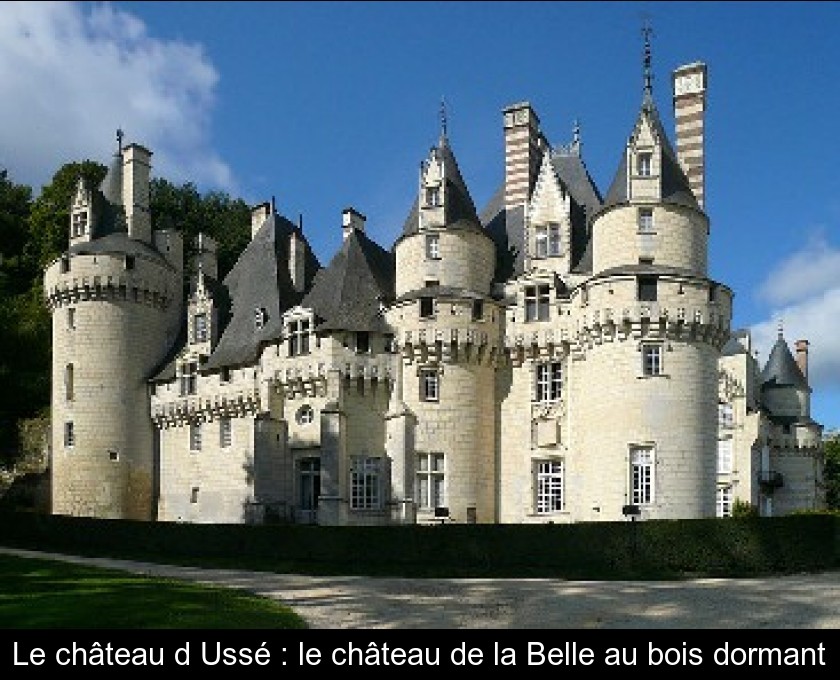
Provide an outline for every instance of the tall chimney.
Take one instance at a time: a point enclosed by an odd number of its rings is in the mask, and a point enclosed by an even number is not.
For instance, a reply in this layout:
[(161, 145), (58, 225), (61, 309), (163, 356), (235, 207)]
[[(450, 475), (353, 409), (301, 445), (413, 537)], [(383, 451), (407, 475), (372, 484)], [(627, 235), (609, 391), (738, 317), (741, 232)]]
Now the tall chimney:
[(539, 128), (539, 119), (528, 102), (520, 102), (504, 109), (505, 175), (505, 208), (511, 208), (524, 203), (529, 197), (538, 173), (543, 153), (547, 147), (547, 143)]
[(342, 216), (342, 222), (343, 238), (345, 239), (349, 237), (354, 230), (364, 232), (366, 217), (351, 207), (343, 209)]
[(151, 244), (150, 185), (151, 161), (152, 152), (138, 144), (128, 144), (122, 151), (124, 169), (123, 174), (123, 201), (126, 217), (127, 229), (129, 237)]
[(808, 376), (808, 352), (809, 340), (801, 339), (795, 342), (796, 357), (796, 362), (802, 374), (807, 382)]
[(305, 287), (305, 272), (306, 250), (306, 243), (301, 232), (297, 228), (292, 230), (290, 235), (289, 250), (289, 272), (293, 287), (296, 292), (303, 292)]
[(706, 107), (707, 67), (701, 61), (676, 68), (673, 73), (673, 98), (676, 129), (677, 154), (679, 162), (689, 181), (690, 186), (701, 208), (705, 209), (704, 123)]
[(203, 233), (199, 233), (196, 239), (196, 259), (197, 269), (200, 268), (205, 275), (213, 279), (218, 279), (217, 243), (213, 238)]
[(269, 216), (271, 212), (271, 202), (264, 202), (253, 207), (252, 206), (251, 215), (252, 240), (262, 225)]

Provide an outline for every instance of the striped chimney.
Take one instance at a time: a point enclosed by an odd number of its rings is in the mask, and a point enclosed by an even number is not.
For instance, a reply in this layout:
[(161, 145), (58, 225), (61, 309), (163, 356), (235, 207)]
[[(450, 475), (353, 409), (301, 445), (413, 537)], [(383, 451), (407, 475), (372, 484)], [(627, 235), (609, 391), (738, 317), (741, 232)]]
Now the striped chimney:
[(673, 74), (674, 110), (678, 160), (689, 181), (690, 186), (701, 208), (705, 209), (704, 123), (706, 107), (707, 67), (701, 61), (676, 68)]
[(504, 109), (505, 174), (505, 208), (511, 208), (524, 203), (529, 197), (538, 173), (543, 153), (547, 146), (545, 139), (539, 129), (539, 119), (528, 102), (520, 102)]

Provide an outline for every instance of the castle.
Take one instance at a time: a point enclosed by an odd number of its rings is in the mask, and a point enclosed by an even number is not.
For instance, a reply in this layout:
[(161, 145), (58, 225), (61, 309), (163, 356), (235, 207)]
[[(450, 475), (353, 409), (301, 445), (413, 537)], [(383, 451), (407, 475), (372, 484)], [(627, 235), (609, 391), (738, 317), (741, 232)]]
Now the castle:
[(797, 342), (795, 359), (781, 333), (765, 366), (759, 366), (747, 332), (730, 329), (733, 291), (708, 277), (709, 218), (704, 211), (704, 125), (708, 68), (695, 62), (672, 72), (676, 146), (670, 143), (654, 101), (647, 44), (642, 99), (612, 184), (603, 195), (586, 170), (577, 130), (570, 144), (551, 146), (527, 101), (503, 110), (504, 182), (487, 207), (477, 211), (443, 125), (439, 140), (421, 164), (416, 200), (394, 245), (386, 250), (366, 236), (364, 215), (350, 207), (342, 215), (342, 246), (325, 267), (314, 254), (301, 227), (278, 213), (273, 201), (253, 208), (251, 241), (224, 280), (219, 279), (214, 240), (201, 235), (186, 297), (183, 237), (176, 231), (154, 230), (149, 195), (151, 152), (139, 144), (121, 146), (98, 189), (80, 183), (71, 207), (68, 250), (45, 270), (45, 293), (53, 318), (51, 473), (54, 514), (167, 521), (230, 523), (280, 521), (326, 524), (578, 522), (728, 516), (739, 499), (770, 515), (823, 507), (821, 426), (810, 418), (807, 341)]

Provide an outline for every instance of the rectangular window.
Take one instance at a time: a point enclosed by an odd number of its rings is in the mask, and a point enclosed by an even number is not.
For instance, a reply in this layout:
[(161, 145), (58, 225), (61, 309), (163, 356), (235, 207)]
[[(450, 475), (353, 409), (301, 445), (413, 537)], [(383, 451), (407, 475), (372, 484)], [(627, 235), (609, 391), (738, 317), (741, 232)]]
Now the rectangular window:
[(231, 378), (231, 372), (229, 367), (222, 367), (220, 370), (220, 383), (226, 383), (230, 382)]
[(193, 395), (197, 393), (198, 368), (196, 362), (190, 362), (181, 365), (180, 388), (180, 392), (181, 396)]
[(439, 235), (435, 234), (426, 235), (426, 258), (433, 260), (440, 259), (440, 248)]
[(563, 461), (538, 461), (535, 466), (536, 510), (538, 514), (548, 514), (564, 510), (563, 493)]
[(231, 446), (232, 442), (232, 422), (229, 416), (220, 417), (220, 448), (227, 448)]
[(74, 424), (72, 421), (69, 421), (64, 423), (64, 446), (69, 449), (75, 445), (75, 441)]
[(732, 428), (734, 425), (734, 415), (733, 404), (726, 402), (722, 402), (718, 404), (719, 428)]
[(432, 510), (436, 508), (446, 506), (444, 492), (444, 453), (419, 453), (417, 459), (416, 486), (415, 491), (418, 508), (425, 510)]
[(472, 320), (475, 321), (482, 320), (484, 317), (484, 300), (477, 299), (473, 300), (472, 307)]
[(133, 270), (135, 267), (135, 256), (126, 254), (125, 256), (124, 265), (126, 270)]
[(420, 297), (420, 318), (432, 318), (434, 315), (434, 298), (430, 297)]
[(632, 505), (647, 505), (653, 503), (654, 491), (654, 451), (652, 447), (632, 447), (630, 453), (630, 477), (631, 487), (630, 492)]
[(288, 356), (295, 356), (309, 354), (310, 350), (309, 331), (310, 324), (309, 320), (291, 321), (288, 326)]
[(717, 492), (716, 515), (721, 518), (732, 516), (733, 498), (733, 493), (731, 485), (717, 487)]
[(201, 422), (195, 421), (190, 423), (189, 429), (190, 451), (197, 451), (201, 450), (202, 441), (201, 432)]
[(638, 231), (641, 233), (654, 233), (654, 223), (653, 208), (639, 208), (638, 213)]
[(657, 278), (654, 276), (637, 276), (637, 300), (640, 301), (652, 302), (657, 300)]
[(435, 369), (423, 369), (420, 373), (420, 400), (427, 401), (437, 402), (439, 399), (439, 372)]
[(548, 231), (545, 226), (541, 226), (535, 228), (535, 249), (534, 254), (536, 258), (545, 258), (548, 254)]
[(395, 335), (391, 334), (384, 334), (384, 351), (387, 353), (394, 353), (397, 351)]
[(662, 352), (663, 348), (661, 344), (646, 344), (642, 346), (642, 372), (644, 376), (656, 376), (661, 375), (663, 371), (662, 360)]
[(541, 285), (531, 286), (525, 286), (525, 318), (526, 322), (535, 321), (549, 320), (550, 288), (546, 283)]
[(648, 177), (652, 175), (652, 153), (646, 152), (638, 153), (637, 159), (638, 169), (638, 175), (641, 176)]
[(717, 472), (725, 474), (732, 473), (733, 469), (733, 442), (732, 438), (726, 438), (718, 440)]
[(72, 401), (74, 398), (74, 365), (71, 363), (66, 365), (65, 370), (65, 397), (67, 401)]
[(426, 187), (426, 205), (429, 207), (436, 207), (440, 205), (440, 188), (436, 186), (432, 187)]
[(561, 240), (560, 225), (555, 223), (550, 223), (548, 226), (548, 255), (551, 257), (561, 255)]
[(75, 308), (67, 308), (67, 328), (70, 330), (74, 330), (76, 326), (75, 325)]
[(193, 336), (193, 341), (196, 343), (205, 342), (207, 339), (207, 316), (205, 313), (202, 313), (194, 315)]
[(360, 332), (355, 333), (356, 343), (356, 353), (370, 353), (370, 337), (368, 332)]
[(559, 400), (562, 394), (562, 364), (558, 362), (536, 364), (536, 368), (535, 379), (536, 377), (535, 401), (542, 403), (553, 402)]
[(191, 492), (190, 499), (190, 503), (192, 504), (196, 504), (198, 503), (199, 493), (199, 487), (192, 487)]
[(82, 212), (73, 214), (73, 237), (84, 235), (87, 228), (87, 222), (88, 216), (86, 212)]
[(351, 460), (350, 499), (350, 507), (354, 510), (366, 510), (379, 509), (381, 505), (381, 459), (373, 457), (353, 456)]

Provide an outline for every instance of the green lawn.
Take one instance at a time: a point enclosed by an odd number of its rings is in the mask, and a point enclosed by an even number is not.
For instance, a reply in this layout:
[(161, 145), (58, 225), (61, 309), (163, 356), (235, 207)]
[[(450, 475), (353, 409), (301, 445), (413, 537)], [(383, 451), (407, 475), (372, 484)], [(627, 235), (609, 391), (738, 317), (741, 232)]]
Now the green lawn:
[(135, 575), (113, 570), (81, 566), (54, 561), (0, 555), (0, 628), (11, 629), (99, 628), (104, 629), (167, 629), (306, 628), (304, 620), (288, 608), (268, 599), (235, 590), (202, 586), (186, 582)]

